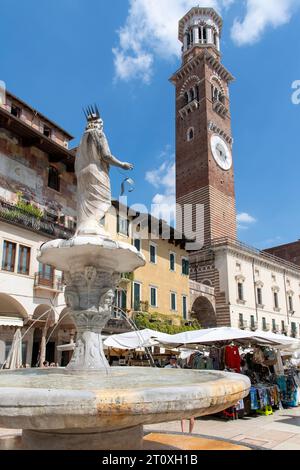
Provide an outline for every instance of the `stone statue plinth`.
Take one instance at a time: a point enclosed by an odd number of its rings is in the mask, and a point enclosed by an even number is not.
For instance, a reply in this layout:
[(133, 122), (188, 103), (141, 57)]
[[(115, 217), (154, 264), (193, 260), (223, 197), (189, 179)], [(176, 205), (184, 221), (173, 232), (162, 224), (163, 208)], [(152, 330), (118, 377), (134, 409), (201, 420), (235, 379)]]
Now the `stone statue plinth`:
[(57, 240), (46, 243), (41, 248), (38, 260), (44, 264), (50, 264), (59, 270), (63, 271), (66, 283), (65, 294), (66, 304), (70, 310), (70, 315), (73, 319), (77, 329), (77, 338), (76, 347), (71, 361), (67, 368), (71, 370), (95, 370), (110, 369), (103, 351), (102, 330), (112, 316), (113, 304), (115, 296), (115, 290), (120, 279), (120, 273), (133, 271), (139, 267), (144, 266), (145, 262), (144, 256), (131, 245), (114, 241), (108, 237), (92, 236), (78, 236), (67, 241), (63, 240)]

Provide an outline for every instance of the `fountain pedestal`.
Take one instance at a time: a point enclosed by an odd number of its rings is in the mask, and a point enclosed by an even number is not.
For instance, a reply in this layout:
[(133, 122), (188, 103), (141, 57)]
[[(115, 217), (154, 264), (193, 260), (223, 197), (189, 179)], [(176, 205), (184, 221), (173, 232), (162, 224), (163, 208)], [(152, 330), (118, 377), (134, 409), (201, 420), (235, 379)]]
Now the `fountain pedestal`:
[(75, 237), (68, 241), (58, 240), (44, 244), (41, 248), (41, 252), (39, 256), (39, 261), (44, 264), (49, 264), (64, 272), (66, 284), (65, 295), (66, 303), (70, 310), (70, 314), (77, 328), (77, 340), (72, 359), (67, 369), (72, 370), (109, 370), (109, 365), (103, 351), (102, 330), (112, 316), (112, 311), (116, 287), (120, 279), (120, 273), (131, 272), (145, 264), (145, 258), (131, 245), (114, 241), (107, 236), (92, 236), (86, 235)]

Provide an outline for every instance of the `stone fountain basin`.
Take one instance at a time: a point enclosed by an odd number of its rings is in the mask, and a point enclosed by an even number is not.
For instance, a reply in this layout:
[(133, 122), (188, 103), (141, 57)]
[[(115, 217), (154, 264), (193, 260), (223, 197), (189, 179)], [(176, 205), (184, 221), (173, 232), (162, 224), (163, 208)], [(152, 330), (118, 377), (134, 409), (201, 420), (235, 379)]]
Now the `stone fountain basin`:
[(0, 372), (0, 426), (11, 429), (36, 430), (80, 430), (97, 429), (102, 432), (116, 431), (145, 424), (151, 424), (177, 420), (186, 417), (209, 415), (223, 410), (235, 404), (241, 399), (247, 396), (251, 386), (248, 377), (238, 374), (213, 371), (202, 371), (169, 369), (127, 368), (112, 368), (107, 372), (72, 372), (61, 369), (6, 371)]
[(66, 272), (80, 270), (87, 266), (92, 266), (100, 268), (104, 271), (109, 271), (119, 273), (131, 272), (140, 267), (144, 266), (146, 262), (142, 253), (138, 252), (136, 248), (128, 243), (116, 241), (102, 236), (77, 236), (69, 240), (56, 240), (48, 242), (42, 245), (38, 257), (40, 262), (54, 266), (58, 270)]

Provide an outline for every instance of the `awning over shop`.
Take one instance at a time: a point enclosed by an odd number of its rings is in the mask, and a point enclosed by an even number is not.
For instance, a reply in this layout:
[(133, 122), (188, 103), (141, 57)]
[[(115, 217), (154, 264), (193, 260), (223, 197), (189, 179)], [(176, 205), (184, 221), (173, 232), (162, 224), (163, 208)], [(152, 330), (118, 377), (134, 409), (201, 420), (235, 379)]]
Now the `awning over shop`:
[(113, 335), (107, 338), (104, 342), (105, 346), (114, 348), (119, 349), (125, 349), (132, 350), (137, 349), (143, 347), (149, 347), (170, 342), (171, 342), (172, 335), (167, 334), (158, 332), (150, 329), (144, 329), (146, 330), (134, 331), (125, 333), (117, 335)]
[(4, 316), (0, 316), (0, 326), (10, 326), (23, 327), (24, 323), (23, 319), (16, 317)]
[(234, 341), (246, 345), (254, 344), (294, 350), (300, 349), (300, 342), (299, 340), (281, 335), (259, 331), (252, 332), (229, 327), (222, 327), (217, 328), (189, 331), (174, 335), (165, 334), (149, 329), (138, 331), (134, 331), (109, 337), (104, 343), (107, 347), (111, 347), (121, 349), (136, 349), (142, 347), (149, 347), (161, 344), (162, 345), (176, 347), (182, 346), (193, 347), (193, 345), (208, 345), (217, 343)]

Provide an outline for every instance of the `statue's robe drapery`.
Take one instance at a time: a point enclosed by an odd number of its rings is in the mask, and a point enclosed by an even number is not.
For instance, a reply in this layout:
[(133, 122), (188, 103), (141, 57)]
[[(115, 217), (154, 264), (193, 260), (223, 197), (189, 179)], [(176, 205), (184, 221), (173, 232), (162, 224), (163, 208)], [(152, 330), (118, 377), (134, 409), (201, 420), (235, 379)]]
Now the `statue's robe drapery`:
[(85, 132), (83, 136), (77, 152), (75, 163), (75, 171), (77, 178), (77, 183), (78, 187), (77, 192), (77, 233), (98, 234), (103, 232), (100, 222), (111, 205), (111, 193), (109, 173), (110, 166), (105, 157), (111, 155), (108, 143), (105, 134), (98, 129), (92, 129)]

